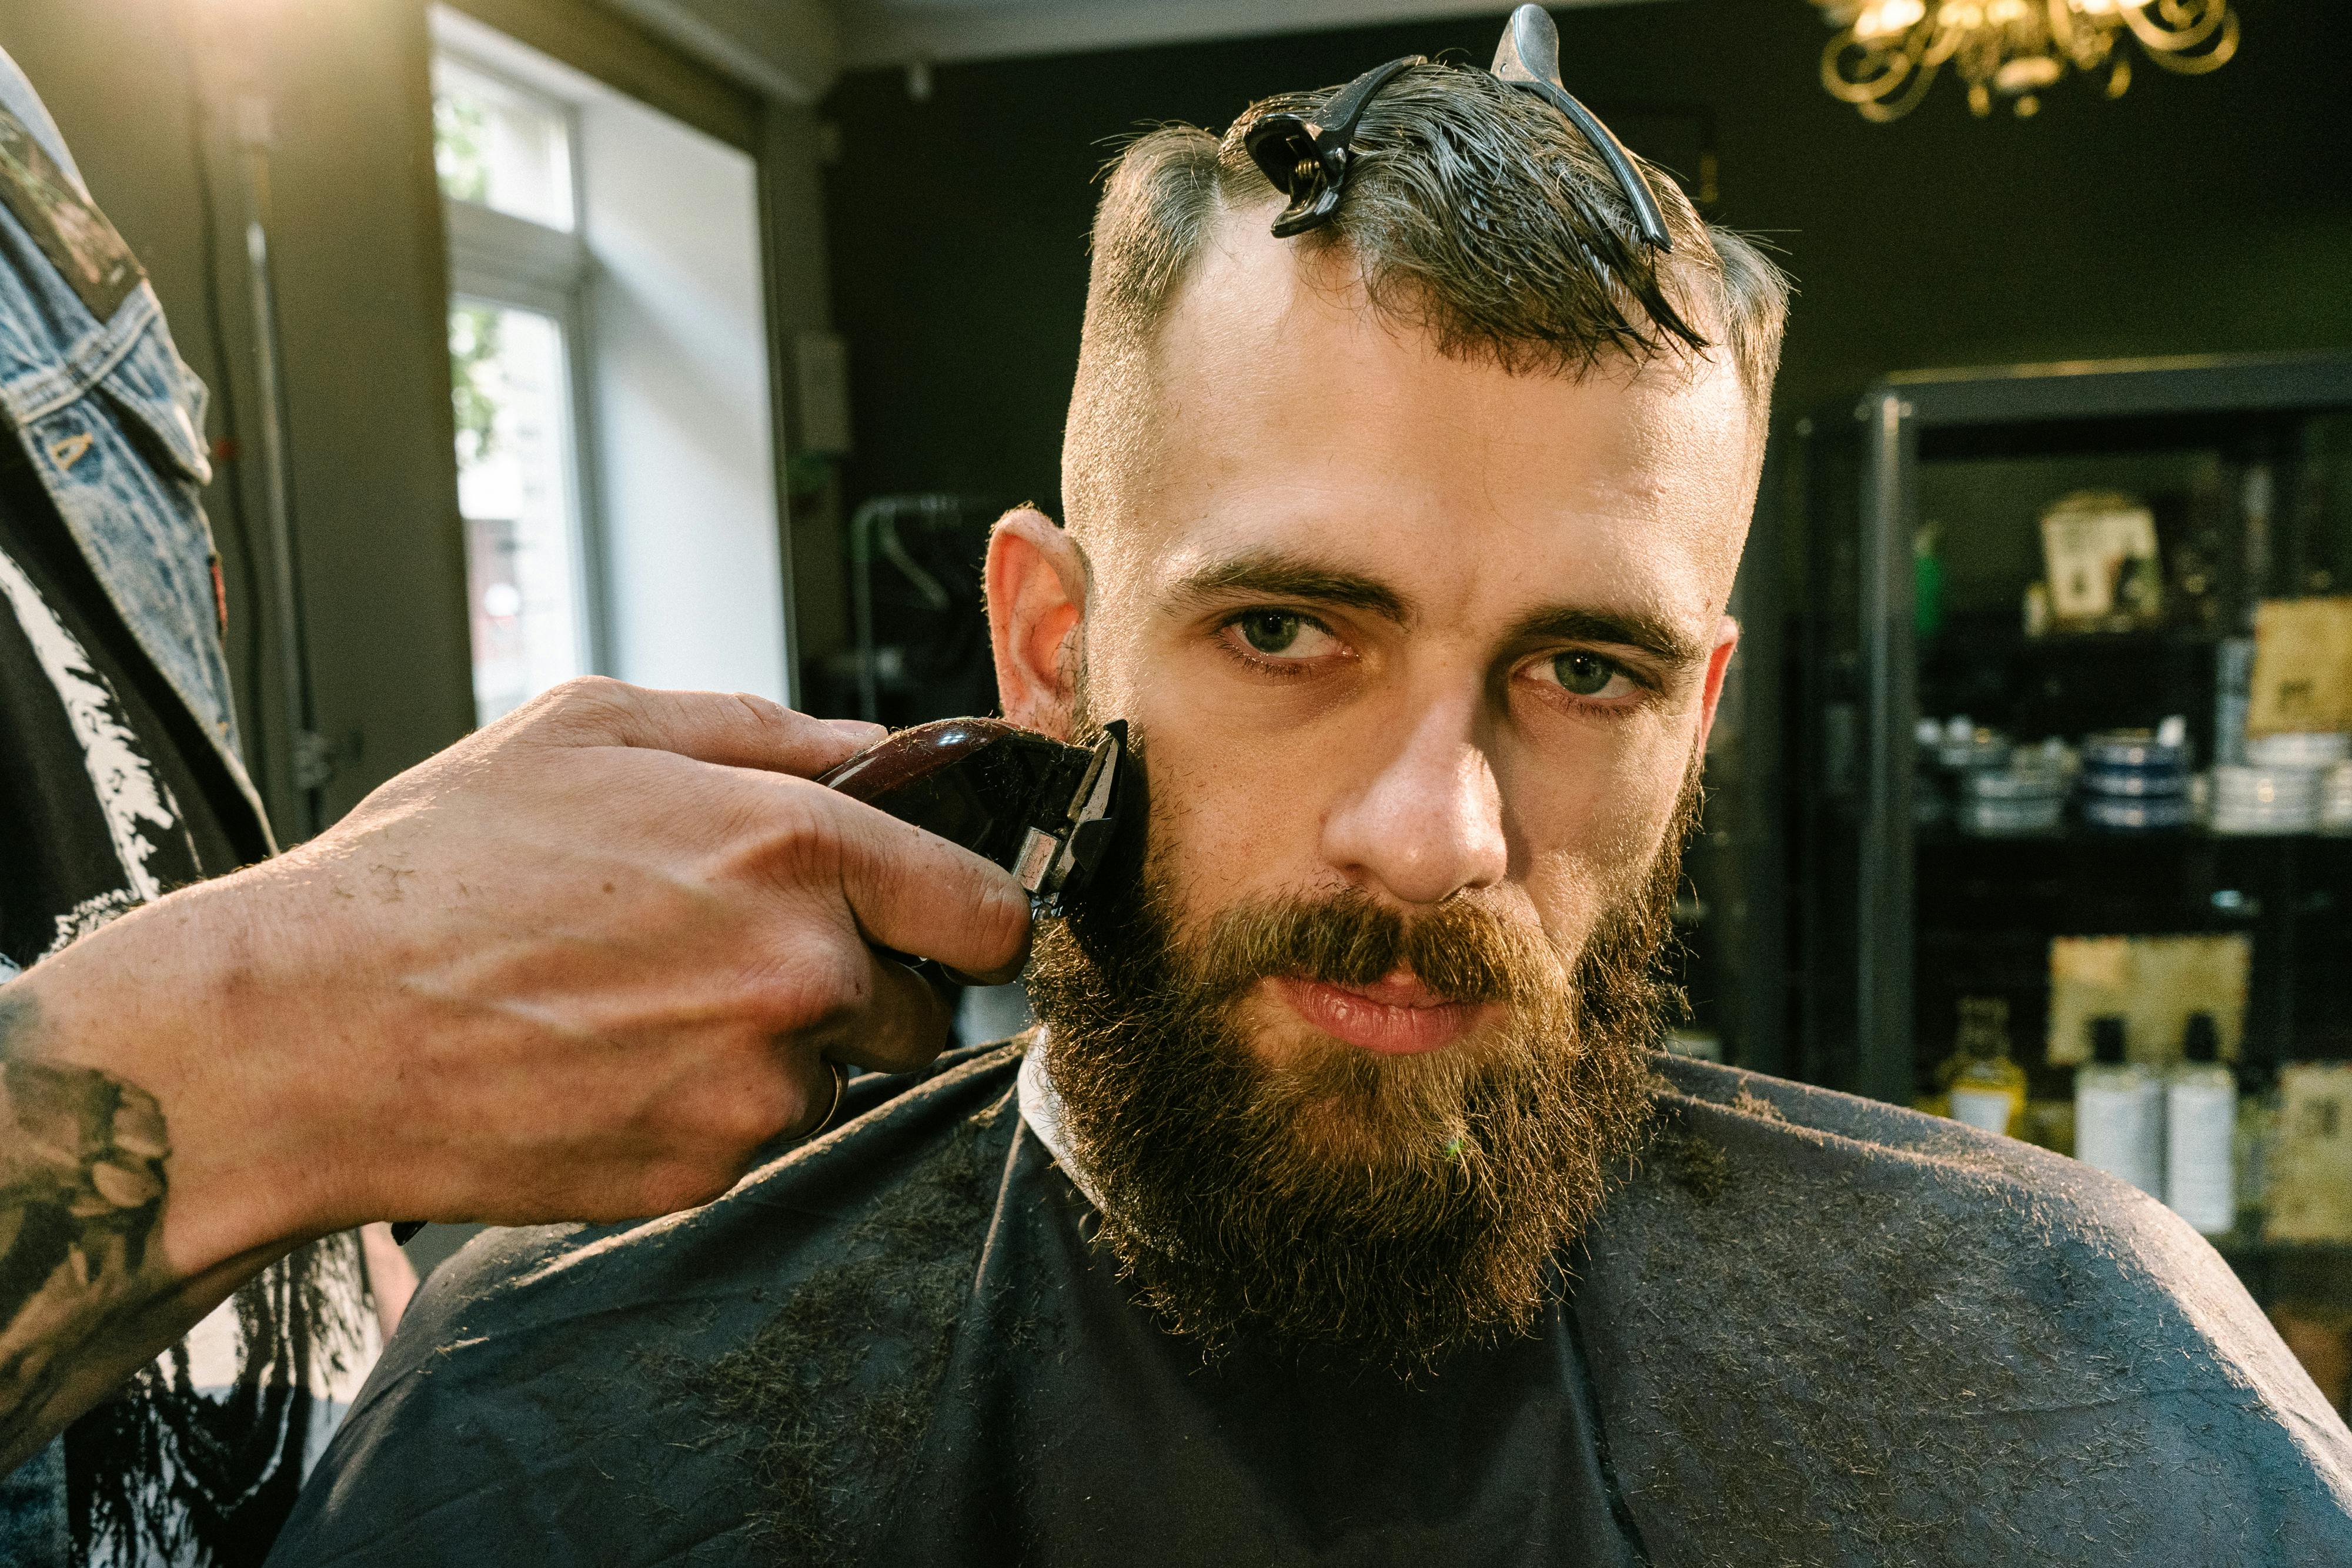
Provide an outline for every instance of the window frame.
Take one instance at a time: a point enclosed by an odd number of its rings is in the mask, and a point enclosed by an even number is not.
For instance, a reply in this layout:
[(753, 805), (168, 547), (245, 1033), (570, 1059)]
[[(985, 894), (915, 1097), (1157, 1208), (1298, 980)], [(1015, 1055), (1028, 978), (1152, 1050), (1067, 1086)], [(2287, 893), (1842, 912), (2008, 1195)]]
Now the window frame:
[(576, 662), (584, 673), (609, 674), (611, 641), (606, 580), (608, 554), (598, 493), (590, 305), (595, 262), (587, 243), (578, 107), (471, 51), (436, 37), (432, 49), (435, 66), (445, 60), (550, 114), (562, 128), (572, 227), (562, 229), (448, 193), (435, 177), (443, 209), (449, 283), (447, 314), (465, 305), (526, 310), (555, 321), (564, 382), (560, 438), (563, 473), (572, 498), (572, 587), (579, 610)]

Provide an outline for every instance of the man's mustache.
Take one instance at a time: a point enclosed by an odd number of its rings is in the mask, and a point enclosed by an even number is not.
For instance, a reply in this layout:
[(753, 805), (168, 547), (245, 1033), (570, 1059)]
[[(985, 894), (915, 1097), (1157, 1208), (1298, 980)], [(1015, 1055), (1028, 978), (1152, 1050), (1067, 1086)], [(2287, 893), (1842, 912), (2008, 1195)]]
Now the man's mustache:
[(1533, 923), (1512, 918), (1487, 904), (1459, 897), (1410, 917), (1353, 888), (1318, 898), (1288, 897), (1251, 902), (1222, 912), (1192, 952), (1194, 986), (1214, 1002), (1232, 1001), (1264, 978), (1283, 977), (1361, 988), (1405, 972), (1446, 1003), (1507, 1003), (1558, 989), (1565, 978), (1560, 958)]

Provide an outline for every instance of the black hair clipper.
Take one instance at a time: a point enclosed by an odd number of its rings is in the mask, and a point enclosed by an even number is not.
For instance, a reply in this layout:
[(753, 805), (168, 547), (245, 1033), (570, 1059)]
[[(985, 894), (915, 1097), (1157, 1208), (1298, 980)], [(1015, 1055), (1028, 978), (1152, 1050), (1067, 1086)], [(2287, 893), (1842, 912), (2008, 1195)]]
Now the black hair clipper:
[(901, 730), (820, 776), (819, 782), (986, 857), (1013, 874), (1030, 894), (1037, 914), (1058, 916), (1083, 892), (1102, 861), (1116, 827), (1128, 760), (1125, 721), (1111, 721), (1093, 747), (1071, 746), (999, 720), (969, 717), (940, 720)]
[[(1030, 894), (1036, 914), (1058, 916), (1085, 890), (1112, 841), (1129, 766), (1124, 721), (1112, 721), (1092, 747), (1062, 743), (1002, 721), (968, 717), (937, 721), (899, 731), (820, 776), (819, 782), (981, 854), (1012, 873)], [(937, 984), (947, 978), (938, 965), (895, 954)], [(425, 1222), (403, 1221), (393, 1225), (394, 1241), (404, 1244)]]

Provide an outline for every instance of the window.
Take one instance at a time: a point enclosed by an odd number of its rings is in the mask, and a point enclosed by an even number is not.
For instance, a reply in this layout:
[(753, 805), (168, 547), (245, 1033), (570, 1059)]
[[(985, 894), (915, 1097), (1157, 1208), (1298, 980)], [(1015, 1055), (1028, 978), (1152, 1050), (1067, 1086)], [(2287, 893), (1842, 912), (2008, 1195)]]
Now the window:
[(446, 53), (436, 59), (435, 69), (436, 162), (443, 192), (446, 196), (568, 233), (575, 227), (569, 115), (561, 108)]
[(593, 670), (646, 685), (740, 691), (789, 700), (787, 585), (779, 512), (758, 165), (748, 153), (447, 6), (434, 6), (436, 161), (447, 222), (452, 300), (448, 325), (478, 719), (486, 724), (563, 678)]
[(567, 447), (569, 379), (563, 332), (553, 316), (462, 297), (450, 313), (450, 347), (457, 429), (460, 512), (465, 520), (477, 722), (487, 724), (585, 667), (579, 544)]
[(447, 213), (454, 295), (448, 325), (461, 513), (464, 522), (477, 719), (488, 724), (549, 686), (595, 667), (585, 513), (579, 371), (586, 256), (576, 229), (572, 119), (567, 107), (446, 52), (435, 66), (436, 163)]

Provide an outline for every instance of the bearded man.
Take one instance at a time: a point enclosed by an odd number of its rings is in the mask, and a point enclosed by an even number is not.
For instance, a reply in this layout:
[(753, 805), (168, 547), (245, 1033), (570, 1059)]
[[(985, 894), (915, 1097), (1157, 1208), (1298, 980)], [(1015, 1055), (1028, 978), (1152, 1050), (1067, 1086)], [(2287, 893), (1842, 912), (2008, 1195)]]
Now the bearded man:
[[(1150, 785), (1141, 840), (1068, 918), (1040, 925), (1031, 973), (1039, 1031), (847, 1087), (845, 1121), (693, 1213), (634, 1226), (492, 1233), (428, 1284), (299, 1506), (274, 1563), (1789, 1563), (2352, 1561), (2352, 1440), (2209, 1247), (2150, 1201), (2065, 1160), (1909, 1113), (1656, 1054), (1670, 998), (1658, 967), (1706, 738), (1738, 631), (1724, 613), (1754, 498), (1786, 294), (1775, 269), (1543, 94), (1464, 67), (1411, 63), (1370, 86), (1258, 104), (1225, 136), (1162, 129), (1127, 148), (1103, 195), (1065, 465), (1066, 531), (1026, 509), (998, 525), (987, 568), (995, 664), (1008, 716), (1065, 739), (1126, 719)], [(1253, 156), (1254, 133), (1282, 114), (1308, 127), (1299, 163)]]

